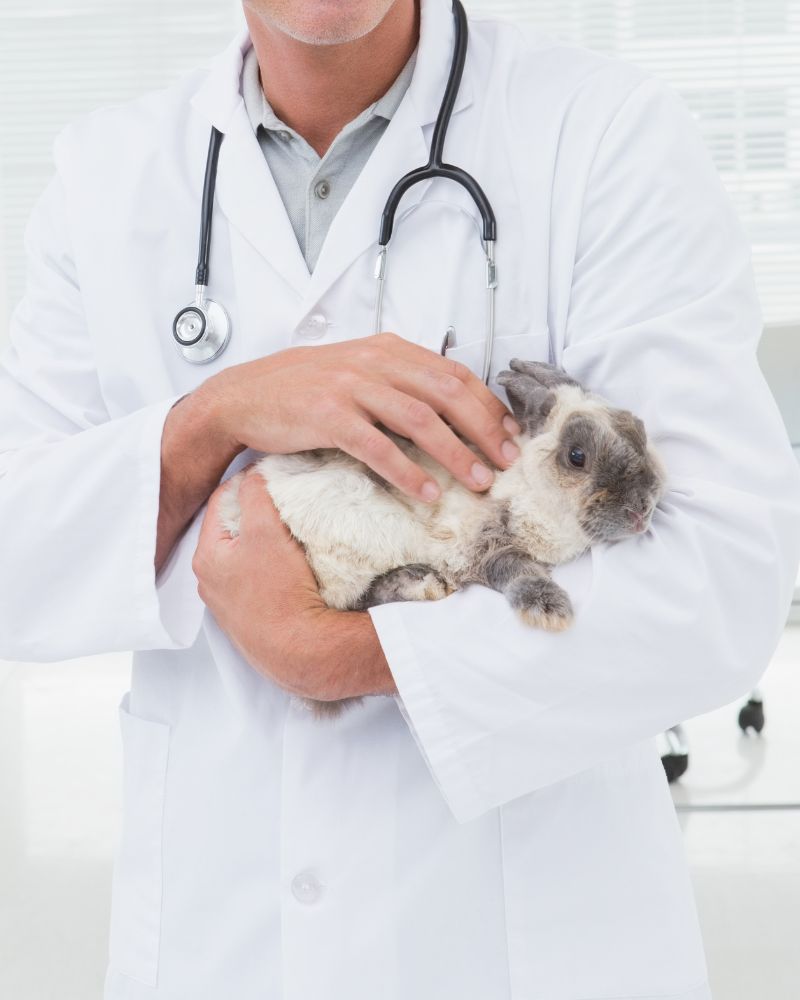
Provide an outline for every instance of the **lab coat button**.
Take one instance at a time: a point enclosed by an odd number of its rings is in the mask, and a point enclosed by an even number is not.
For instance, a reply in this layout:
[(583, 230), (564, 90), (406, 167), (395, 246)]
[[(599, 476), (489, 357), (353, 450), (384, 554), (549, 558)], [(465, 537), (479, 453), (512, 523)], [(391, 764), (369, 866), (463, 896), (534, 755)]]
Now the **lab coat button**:
[(330, 192), (330, 183), (326, 180), (320, 180), (315, 186), (314, 190), (317, 197), (323, 200), (327, 198)]
[(315, 875), (311, 872), (305, 871), (296, 875), (291, 884), (293, 894), (298, 901), (302, 903), (309, 904), (315, 902), (321, 894), (322, 888), (321, 884)]
[(308, 339), (318, 339), (324, 335), (327, 329), (328, 324), (326, 316), (320, 313), (313, 313), (305, 322), (300, 329), (301, 335)]

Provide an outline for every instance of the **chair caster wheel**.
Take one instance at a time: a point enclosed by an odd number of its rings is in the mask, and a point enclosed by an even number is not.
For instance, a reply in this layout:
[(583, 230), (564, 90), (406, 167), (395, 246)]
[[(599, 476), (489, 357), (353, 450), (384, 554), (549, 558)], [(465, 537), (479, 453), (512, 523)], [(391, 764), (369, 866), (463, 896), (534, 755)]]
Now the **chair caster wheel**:
[(753, 729), (756, 734), (760, 734), (764, 728), (765, 720), (763, 702), (751, 698), (743, 708), (739, 711), (738, 722), (742, 732), (747, 733), (749, 729)]
[(661, 757), (661, 759), (666, 775), (668, 783), (672, 783), (682, 776), (688, 770), (689, 760), (688, 754), (667, 754)]

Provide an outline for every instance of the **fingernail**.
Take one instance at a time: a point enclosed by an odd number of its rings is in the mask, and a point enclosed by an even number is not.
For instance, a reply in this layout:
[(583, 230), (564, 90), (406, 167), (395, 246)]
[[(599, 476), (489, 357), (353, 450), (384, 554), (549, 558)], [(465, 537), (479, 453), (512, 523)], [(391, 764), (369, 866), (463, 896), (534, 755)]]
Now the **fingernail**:
[(421, 488), (421, 496), (427, 501), (435, 501), (440, 495), (440, 490), (437, 484), (432, 481), (426, 481)]
[(518, 457), (520, 453), (520, 449), (515, 443), (510, 440), (505, 440), (501, 446), (501, 451), (506, 460), (512, 461)]
[(521, 434), (521, 428), (515, 420), (511, 416), (505, 415), (502, 421), (503, 427), (511, 434)]
[(477, 463), (472, 464), (471, 473), (472, 477), (479, 485), (484, 485), (491, 481), (492, 477), (491, 471), (481, 464)]

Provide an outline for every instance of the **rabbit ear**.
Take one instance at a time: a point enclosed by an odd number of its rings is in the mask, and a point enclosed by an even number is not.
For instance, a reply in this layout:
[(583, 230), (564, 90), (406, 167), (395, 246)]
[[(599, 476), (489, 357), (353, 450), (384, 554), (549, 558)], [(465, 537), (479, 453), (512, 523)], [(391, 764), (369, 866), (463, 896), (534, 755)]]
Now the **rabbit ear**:
[(531, 377), (546, 388), (556, 388), (562, 385), (569, 385), (584, 388), (561, 368), (543, 362), (529, 361), (513, 358), (509, 363), (512, 370), (517, 373)]
[(531, 436), (538, 434), (543, 426), (556, 401), (556, 395), (554, 391), (540, 384), (537, 380), (526, 374), (521, 374), (515, 371), (501, 371), (496, 378), (497, 383), (505, 388), (513, 414), (524, 431)]

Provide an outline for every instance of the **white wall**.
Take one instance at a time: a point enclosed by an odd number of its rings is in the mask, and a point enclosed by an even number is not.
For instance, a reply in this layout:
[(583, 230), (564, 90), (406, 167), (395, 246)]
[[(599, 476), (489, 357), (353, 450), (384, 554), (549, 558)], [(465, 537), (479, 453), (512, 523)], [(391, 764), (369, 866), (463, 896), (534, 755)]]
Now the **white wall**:
[(120, 103), (166, 85), (188, 70), (202, 64), (227, 44), (242, 19), (239, 0), (10, 0), (0, 0), (0, 271), (0, 349), (6, 337), (8, 315), (22, 294), (24, 283), (23, 232), (32, 206), (52, 172), (52, 141), (60, 129), (71, 120), (98, 107)]

